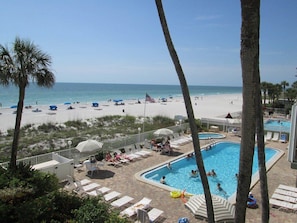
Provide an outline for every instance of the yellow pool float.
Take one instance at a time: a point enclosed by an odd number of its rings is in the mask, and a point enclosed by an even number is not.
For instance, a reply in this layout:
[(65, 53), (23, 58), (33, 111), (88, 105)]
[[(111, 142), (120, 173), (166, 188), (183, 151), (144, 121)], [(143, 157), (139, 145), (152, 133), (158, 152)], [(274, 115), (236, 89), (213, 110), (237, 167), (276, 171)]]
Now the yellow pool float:
[(170, 195), (172, 198), (177, 198), (181, 197), (181, 194), (183, 194), (179, 191), (172, 191), (171, 190)]

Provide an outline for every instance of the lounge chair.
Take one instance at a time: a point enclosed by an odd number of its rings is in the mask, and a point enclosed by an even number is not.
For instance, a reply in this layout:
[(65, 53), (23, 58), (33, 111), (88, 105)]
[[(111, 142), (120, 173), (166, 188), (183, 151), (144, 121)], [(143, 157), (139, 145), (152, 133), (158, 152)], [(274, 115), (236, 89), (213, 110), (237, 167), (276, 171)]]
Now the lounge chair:
[(275, 132), (274, 131), (273, 136), (271, 140), (276, 142), (277, 141), (279, 140), (279, 133), (278, 132)]
[(129, 203), (133, 200), (135, 199), (133, 198), (128, 196), (124, 196), (116, 200), (111, 203), (111, 206), (118, 208), (120, 208), (125, 205)]
[(146, 210), (140, 209), (137, 210), (137, 222), (144, 223), (150, 222), (154, 222), (164, 213), (163, 211), (156, 208), (154, 208), (148, 212)]
[(290, 191), (295, 192), (297, 193), (297, 188), (295, 187), (285, 185), (281, 184), (277, 187), (280, 189), (286, 190)]
[(113, 191), (109, 193), (104, 195), (105, 202), (106, 201), (111, 201), (120, 196), (121, 194), (121, 193), (114, 191)]
[(297, 203), (293, 204), (285, 201), (282, 201), (271, 198), (269, 201), (272, 206), (275, 207), (282, 209), (294, 211), (297, 211)]
[(100, 187), (100, 184), (96, 183), (91, 183), (84, 186), (81, 185), (80, 182), (76, 182), (77, 184), (77, 188), (73, 191), (75, 192), (82, 195), (83, 194), (84, 194), (89, 191), (91, 191), (95, 189)]
[(272, 132), (268, 131), (265, 136), (265, 138), (267, 141), (271, 141), (272, 139)]
[(85, 193), (91, 196), (95, 196), (102, 195), (108, 192), (109, 190), (110, 192), (110, 188), (104, 187), (100, 188), (96, 188), (95, 190), (93, 190)]
[(293, 203), (297, 203), (297, 198), (296, 198), (289, 196), (283, 195), (276, 193), (274, 193), (271, 197), (271, 198), (279, 200), (288, 202)]
[(120, 215), (124, 216), (131, 217), (137, 214), (137, 210), (139, 209), (143, 209), (145, 210), (149, 208), (150, 207), (150, 203), (152, 200), (148, 198), (145, 197), (143, 198), (139, 201), (133, 205), (127, 208), (120, 213)]
[(73, 189), (71, 190), (78, 188), (79, 185), (84, 186), (91, 183), (91, 181), (87, 179), (85, 179), (78, 181), (74, 181), (73, 177), (69, 175), (67, 177), (67, 181), (68, 181), (65, 186), (66, 189)]
[(287, 135), (283, 133), (280, 135), (280, 137), (279, 142), (286, 143), (287, 141)]
[(293, 197), (297, 198), (297, 192), (290, 191), (277, 188), (274, 193), (276, 193), (284, 195)]

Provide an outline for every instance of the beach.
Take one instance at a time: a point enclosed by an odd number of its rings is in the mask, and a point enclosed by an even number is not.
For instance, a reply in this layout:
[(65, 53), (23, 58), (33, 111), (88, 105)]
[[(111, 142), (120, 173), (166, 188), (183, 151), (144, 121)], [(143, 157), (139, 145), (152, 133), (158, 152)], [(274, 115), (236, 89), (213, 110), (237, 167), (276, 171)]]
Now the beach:
[[(158, 115), (173, 118), (176, 116), (182, 116), (187, 117), (184, 101), (182, 97), (171, 97), (165, 102), (157, 100), (155, 103), (146, 102), (141, 99), (139, 104), (137, 100), (124, 100), (117, 105), (112, 101), (105, 101), (99, 102), (99, 107), (93, 107), (91, 103), (81, 103), (61, 104), (57, 104), (57, 110), (50, 110), (48, 105), (35, 105), (23, 108), (23, 113), (21, 126), (32, 124), (57, 123), (63, 123), (68, 121), (83, 120), (101, 117), (109, 115), (129, 115), (137, 117), (153, 117)], [(220, 117), (224, 117), (229, 113), (233, 114), (242, 112), (242, 94), (218, 94), (216, 95), (207, 95), (191, 97), (192, 105), (196, 119)], [(16, 108), (1, 108), (0, 111), (0, 124), (1, 122), (0, 131), (5, 132), (9, 129), (14, 129), (16, 115), (15, 114)], [(72, 109), (68, 109), (71, 105)]]

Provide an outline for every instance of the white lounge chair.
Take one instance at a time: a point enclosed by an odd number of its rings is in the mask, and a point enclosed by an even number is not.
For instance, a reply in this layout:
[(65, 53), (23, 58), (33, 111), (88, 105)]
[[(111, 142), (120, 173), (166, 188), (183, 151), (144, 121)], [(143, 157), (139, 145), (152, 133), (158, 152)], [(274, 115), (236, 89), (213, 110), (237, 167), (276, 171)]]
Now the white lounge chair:
[(275, 193), (271, 196), (271, 198), (279, 200), (288, 202), (293, 203), (297, 203), (297, 198), (292, 197), (288, 196)]
[(268, 131), (265, 136), (265, 138), (267, 141), (271, 141), (272, 139), (272, 132)]
[(137, 221), (141, 223), (154, 222), (165, 212), (156, 208), (154, 208), (148, 212), (146, 210), (140, 209), (137, 210)]
[(145, 197), (143, 198), (139, 201), (133, 205), (127, 208), (120, 213), (123, 216), (131, 217), (137, 214), (137, 210), (139, 209), (143, 209), (145, 210), (149, 208), (150, 207), (150, 203), (152, 200), (148, 198)]
[(277, 187), (280, 189), (286, 190), (290, 191), (295, 192), (297, 193), (297, 188), (295, 187), (285, 185), (281, 184)]
[(108, 192), (109, 190), (110, 192), (110, 188), (104, 187), (100, 188), (96, 188), (95, 190), (93, 190), (85, 193), (91, 196), (95, 196), (102, 195)]
[(274, 131), (273, 136), (271, 140), (276, 142), (277, 141), (279, 140), (279, 133), (278, 132), (275, 132)]
[(120, 208), (125, 205), (129, 203), (133, 200), (135, 199), (133, 198), (128, 196), (124, 196), (116, 200), (111, 203), (111, 206), (118, 208)]
[(89, 191), (91, 191), (101, 186), (99, 185), (101, 184), (95, 183), (91, 183), (84, 186), (81, 185), (80, 182), (76, 182), (77, 184), (77, 188), (75, 189), (74, 190), (75, 193), (82, 194), (82, 195)]
[(91, 181), (87, 179), (85, 179), (78, 181), (74, 181), (73, 177), (69, 175), (67, 177), (67, 181), (68, 181), (65, 186), (66, 189), (70, 189), (72, 190), (77, 188), (79, 184), (80, 185), (83, 186), (91, 183)]
[(297, 205), (296, 203), (294, 204), (284, 201), (282, 201), (274, 199), (271, 198), (269, 201), (272, 206), (275, 207), (282, 209), (294, 211), (297, 211)]
[(274, 193), (276, 193), (284, 195), (293, 197), (297, 198), (297, 193), (292, 191), (285, 190), (277, 188)]
[(92, 177), (95, 171), (96, 173), (99, 169), (99, 167), (95, 164), (97, 163), (92, 163), (88, 160), (87, 160), (83, 162), (83, 165), (85, 165), (88, 172), (89, 173), (90, 171), (91, 175)]
[(104, 195), (104, 197), (105, 201), (109, 201), (113, 200), (121, 195), (121, 193), (114, 191), (113, 191), (109, 193)]

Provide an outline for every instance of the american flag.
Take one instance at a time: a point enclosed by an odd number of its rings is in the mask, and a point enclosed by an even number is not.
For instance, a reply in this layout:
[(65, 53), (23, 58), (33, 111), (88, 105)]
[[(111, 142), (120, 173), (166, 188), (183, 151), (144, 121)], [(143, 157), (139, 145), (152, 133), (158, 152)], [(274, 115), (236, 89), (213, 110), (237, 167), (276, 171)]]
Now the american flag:
[(150, 103), (155, 103), (155, 100), (152, 98), (146, 93), (145, 101), (152, 102)]

